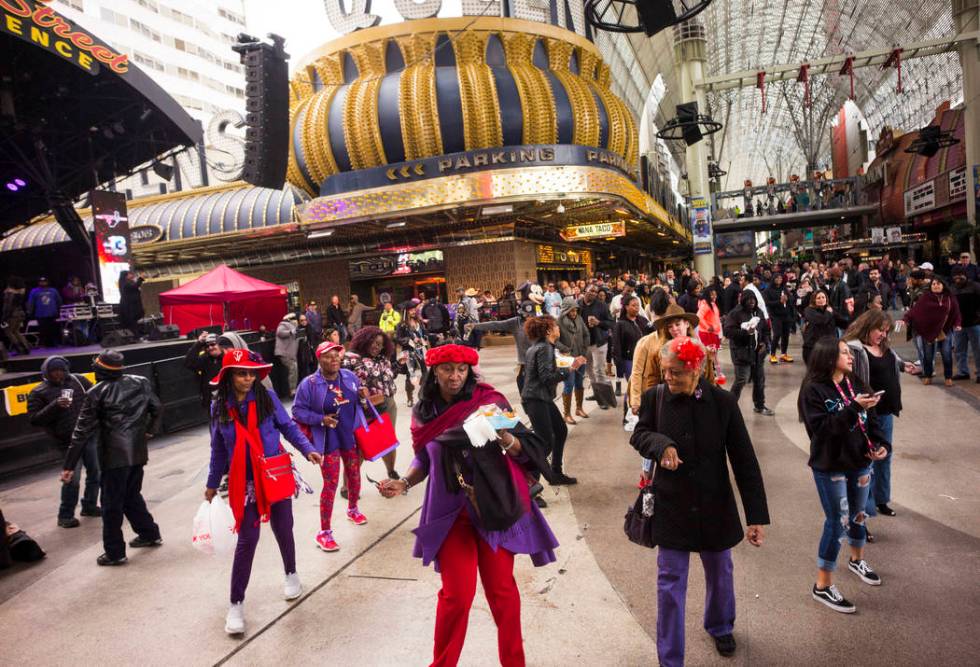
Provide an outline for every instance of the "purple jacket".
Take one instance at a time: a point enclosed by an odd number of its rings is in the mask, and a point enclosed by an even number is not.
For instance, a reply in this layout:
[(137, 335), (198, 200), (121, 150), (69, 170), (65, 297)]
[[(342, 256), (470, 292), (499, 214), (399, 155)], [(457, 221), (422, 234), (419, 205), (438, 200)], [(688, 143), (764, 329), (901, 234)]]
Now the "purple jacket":
[[(273, 406), (273, 413), (258, 424), (265, 456), (273, 456), (281, 452), (280, 433), (305, 457), (315, 449), (286, 412), (278, 397), (272, 390), (268, 390)], [(234, 422), (221, 423), (217, 416), (218, 412), (216, 403), (212, 403), (211, 434), (211, 458), (206, 488), (217, 488), (223, 475), (228, 471), (236, 443), (236, 431)], [(243, 403), (237, 406), (243, 420), (247, 421), (248, 410), (254, 409), (254, 393), (250, 391)]]
[(339, 372), (340, 383), (344, 396), (349, 402), (337, 411), (338, 427), (329, 429), (321, 423), (324, 415), (323, 408), (327, 398), (327, 383), (319, 370), (303, 379), (297, 389), (292, 409), (292, 414), (295, 420), (310, 427), (312, 435), (312, 445), (321, 455), (340, 450), (352, 450), (356, 445), (353, 432), (356, 427), (356, 411), (359, 406), (359, 391), (361, 384), (355, 373), (342, 368)]

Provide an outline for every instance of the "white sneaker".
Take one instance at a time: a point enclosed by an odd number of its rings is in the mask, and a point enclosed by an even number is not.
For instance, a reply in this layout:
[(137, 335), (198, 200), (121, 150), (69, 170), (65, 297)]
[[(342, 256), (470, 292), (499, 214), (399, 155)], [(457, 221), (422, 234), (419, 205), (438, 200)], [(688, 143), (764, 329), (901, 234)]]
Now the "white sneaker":
[(239, 603), (231, 604), (227, 613), (225, 629), (226, 633), (233, 635), (243, 634), (245, 631), (245, 623), (243, 611), (243, 603)]
[(287, 601), (293, 600), (301, 596), (303, 590), (302, 585), (297, 574), (296, 573), (286, 574), (284, 586), (284, 596)]

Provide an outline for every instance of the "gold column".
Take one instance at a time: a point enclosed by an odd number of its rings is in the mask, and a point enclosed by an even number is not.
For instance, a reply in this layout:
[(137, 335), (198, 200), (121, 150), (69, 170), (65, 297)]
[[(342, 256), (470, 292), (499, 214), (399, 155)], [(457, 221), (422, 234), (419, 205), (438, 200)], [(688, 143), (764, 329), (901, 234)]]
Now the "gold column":
[(522, 144), (557, 144), (557, 112), (549, 80), (543, 71), (533, 65), (532, 58), (536, 37), (525, 33), (502, 33), (500, 37), (504, 46), (506, 61), (516, 85), (521, 103), (523, 120)]
[(546, 39), (546, 43), (550, 69), (563, 85), (569, 98), (574, 120), (573, 138), (572, 142), (579, 145), (598, 146), (599, 138), (598, 110), (590, 89), (585, 80), (571, 73), (569, 66), (573, 45), (554, 39)]
[(378, 113), (378, 94), (385, 71), (384, 53), (387, 40), (381, 40), (377, 42), (361, 44), (351, 48), (349, 52), (358, 67), (358, 78), (349, 85), (344, 107), (344, 129), (345, 141), (353, 170), (379, 166), (387, 163), (382, 143)]
[(399, 114), (402, 134), (407, 160), (443, 154), (435, 82), (435, 67), (432, 59), (436, 41), (436, 33), (424, 33), (396, 38), (397, 43), (402, 52), (406, 67), (401, 74), (399, 90)]
[(465, 149), (470, 150), (499, 146), (503, 145), (503, 138), (501, 118), (495, 83), (490, 67), (485, 62), (485, 55), (488, 33), (472, 32), (467, 31), (458, 36), (452, 43), (455, 52), (463, 118)]

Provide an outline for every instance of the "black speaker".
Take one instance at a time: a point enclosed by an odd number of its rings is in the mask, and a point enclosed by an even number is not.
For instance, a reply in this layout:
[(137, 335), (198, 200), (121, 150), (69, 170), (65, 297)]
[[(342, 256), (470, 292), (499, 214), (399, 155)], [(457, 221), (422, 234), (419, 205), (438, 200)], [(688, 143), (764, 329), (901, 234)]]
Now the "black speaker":
[(186, 337), (190, 340), (195, 340), (199, 337), (201, 333), (211, 333), (220, 336), (222, 332), (222, 325), (213, 325), (205, 327), (200, 327), (190, 331)]
[(275, 46), (256, 41), (236, 46), (245, 69), (246, 100), (245, 158), (243, 180), (255, 186), (277, 189), (283, 188), (288, 158), (289, 125), (288, 56), (282, 48), (281, 40), (276, 40)]
[(698, 122), (698, 106), (696, 101), (675, 106), (676, 108), (677, 118), (685, 125), (682, 125), (682, 132), (683, 138), (688, 145), (693, 145), (699, 142), (703, 137)]
[(108, 333), (101, 339), (100, 344), (103, 348), (113, 348), (125, 345), (136, 343), (137, 339), (131, 330), (123, 328), (119, 328)]
[(156, 323), (155, 326), (151, 327), (148, 332), (148, 338), (152, 341), (176, 339), (180, 337), (179, 326), (172, 324), (164, 324)]

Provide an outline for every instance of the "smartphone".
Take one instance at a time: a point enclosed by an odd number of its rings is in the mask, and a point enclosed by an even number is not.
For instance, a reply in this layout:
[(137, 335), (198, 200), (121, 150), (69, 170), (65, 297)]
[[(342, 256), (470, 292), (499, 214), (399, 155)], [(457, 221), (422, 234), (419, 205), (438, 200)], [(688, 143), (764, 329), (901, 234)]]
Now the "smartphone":
[(887, 392), (884, 390), (879, 390), (872, 395), (878, 398)]

